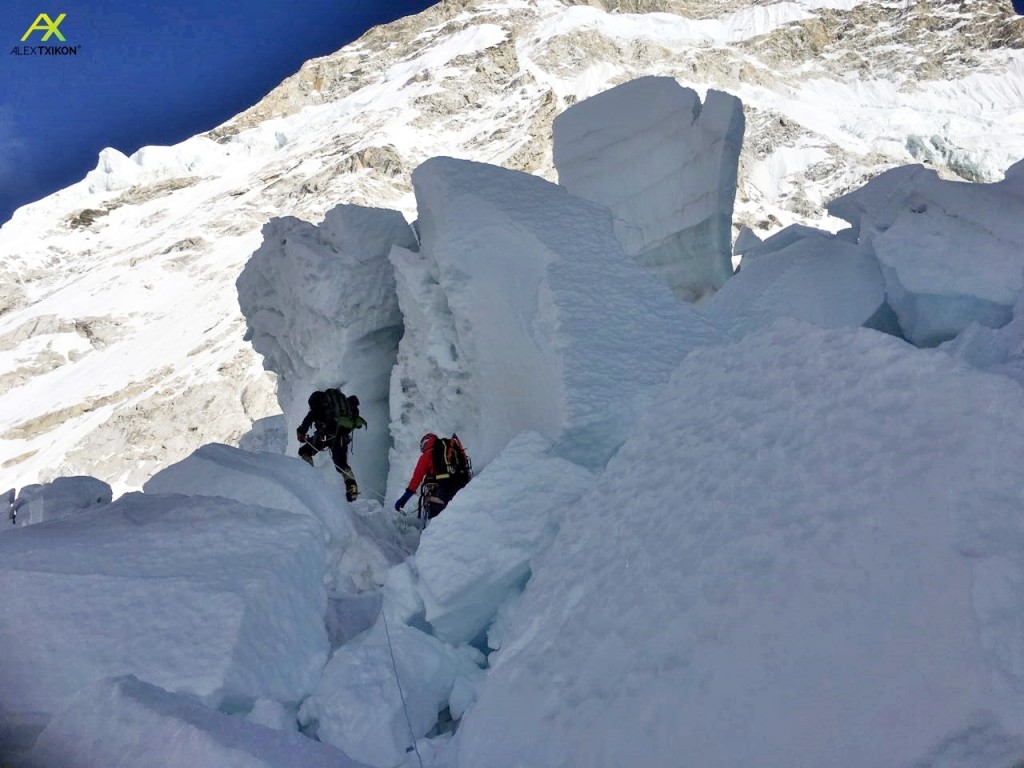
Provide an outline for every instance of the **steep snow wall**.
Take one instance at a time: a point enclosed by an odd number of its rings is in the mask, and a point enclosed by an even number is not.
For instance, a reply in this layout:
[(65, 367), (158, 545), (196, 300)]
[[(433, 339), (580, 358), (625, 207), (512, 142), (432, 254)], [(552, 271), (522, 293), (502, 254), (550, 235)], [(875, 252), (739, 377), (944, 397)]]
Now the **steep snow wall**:
[(293, 432), (308, 410), (307, 399), (312, 390), (337, 386), (361, 399), (361, 412), (370, 426), (355, 433), (350, 462), (364, 492), (378, 495), (383, 492), (388, 451), (389, 383), (402, 330), (392, 268), (386, 256), (393, 245), (416, 248), (415, 234), (398, 211), (341, 205), (328, 212), (321, 224), (315, 225), (292, 218), (274, 219), (263, 228), (263, 245), (254, 253), (237, 280), (239, 303), (248, 325), (247, 335), (256, 351), (263, 355), (265, 368), (278, 375), (278, 398), (286, 420), (290, 454), (298, 451)]
[(657, 274), (681, 297), (693, 301), (717, 290), (731, 275), (732, 216), (745, 123), (741, 101), (735, 96), (709, 89), (703, 106), (697, 93), (667, 77), (640, 77), (582, 101), (554, 118), (553, 126), (553, 157), (560, 183), (572, 193), (605, 205), (612, 211), (615, 233), (626, 253)]
[(392, 255), (406, 327), (392, 390), (393, 422), (396, 450), (392, 464), (403, 477), (392, 479), (392, 489), (405, 481), (418, 452), (417, 441), (424, 430), (461, 433), (477, 463), (486, 464), (517, 434), (530, 428), (555, 441), (557, 453), (590, 468), (603, 464), (628, 435), (641, 406), (693, 346), (721, 337), (717, 328), (624, 254), (614, 235), (607, 209), (536, 177), (483, 164), (447, 158), (433, 158), (412, 174), (419, 212), (420, 253), (415, 255), (396, 249)]

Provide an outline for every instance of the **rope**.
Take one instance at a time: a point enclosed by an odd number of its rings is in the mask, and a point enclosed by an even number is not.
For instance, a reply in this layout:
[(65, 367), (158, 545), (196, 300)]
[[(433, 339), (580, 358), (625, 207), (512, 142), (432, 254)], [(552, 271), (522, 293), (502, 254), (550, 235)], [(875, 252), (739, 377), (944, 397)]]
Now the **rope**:
[(420, 768), (423, 768), (422, 758), (419, 752), (407, 707), (399, 676), (385, 611), (382, 604), (381, 611), (381, 615), (384, 624), (388, 646), (396, 681), (402, 702), (403, 710), (412, 742), (413, 747), (419, 763)]
[(367, 493), (371, 495), (375, 498), (383, 503), (386, 501), (384, 495), (370, 488), (362, 489), (362, 490), (366, 490)]

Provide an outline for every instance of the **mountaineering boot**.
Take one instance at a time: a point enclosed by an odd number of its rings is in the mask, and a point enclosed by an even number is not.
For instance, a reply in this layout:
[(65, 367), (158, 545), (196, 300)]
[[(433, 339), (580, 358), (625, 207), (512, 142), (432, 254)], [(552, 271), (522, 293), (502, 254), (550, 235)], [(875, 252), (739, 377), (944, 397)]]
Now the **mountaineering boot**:
[(311, 466), (314, 466), (313, 456), (309, 455), (303, 454), (299, 457), (306, 462)]
[(359, 494), (359, 489), (352, 470), (348, 467), (340, 468), (340, 471), (344, 479), (346, 491), (346, 499), (350, 502), (355, 500)]

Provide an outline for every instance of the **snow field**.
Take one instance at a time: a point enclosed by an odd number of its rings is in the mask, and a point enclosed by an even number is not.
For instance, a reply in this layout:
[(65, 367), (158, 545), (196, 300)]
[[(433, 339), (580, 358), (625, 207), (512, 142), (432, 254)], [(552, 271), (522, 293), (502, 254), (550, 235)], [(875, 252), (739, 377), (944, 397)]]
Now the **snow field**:
[(977, 373), (937, 352), (916, 350), (897, 340), (863, 329), (825, 330), (787, 319), (732, 344), (692, 352), (589, 494), (570, 508), (555, 543), (532, 565), (534, 576), (510, 618), (505, 641), (475, 708), (467, 715), (460, 733), (459, 765), (613, 765), (908, 766), (963, 746), (980, 721), (988, 723), (987, 736), (966, 749), (971, 758), (1020, 739), (1020, 597), (1010, 586), (1023, 578), (1021, 499), (1015, 467), (1024, 445), (1024, 394), (1006, 378)]
[[(1013, 766), (1023, 747), (1024, 526), (1017, 468), (1024, 444), (1024, 395), (1010, 378), (975, 371), (963, 363), (1019, 375), (1018, 166), (999, 185), (944, 185), (912, 170), (884, 176), (836, 203), (855, 229), (835, 235), (799, 228), (742, 244), (749, 259), (701, 314), (623, 253), (608, 210), (537, 178), (472, 162), (435, 157), (415, 170), (419, 244), (399, 213), (346, 206), (329, 213), (322, 226), (277, 218), (237, 286), (254, 343), (277, 374), (290, 441), (311, 388), (339, 384), (363, 398), (375, 442), (358, 444), (352, 460), (363, 487), (388, 484), (383, 506), (370, 494), (350, 506), (323, 455), (314, 470), (291, 458), (210, 445), (153, 478), (142, 494), (0, 536), (0, 647), (21, 651), (0, 667), (0, 750), (39, 738), (33, 756), (54, 766), (78, 751), (103, 766), (167, 740), (177, 764), (274, 765), (331, 759), (328, 747), (296, 746), (295, 723), (368, 766), (414, 766), (413, 742), (435, 766), (907, 766)], [(423, 533), (415, 557), (401, 560), (389, 506), (412, 471), (419, 436), (426, 430), (464, 436), (479, 475)], [(967, 332), (941, 350), (923, 350), (858, 325), (877, 323), (888, 307), (900, 323), (890, 330), (924, 344), (953, 317)], [(497, 27), (461, 41), (491, 40)]]

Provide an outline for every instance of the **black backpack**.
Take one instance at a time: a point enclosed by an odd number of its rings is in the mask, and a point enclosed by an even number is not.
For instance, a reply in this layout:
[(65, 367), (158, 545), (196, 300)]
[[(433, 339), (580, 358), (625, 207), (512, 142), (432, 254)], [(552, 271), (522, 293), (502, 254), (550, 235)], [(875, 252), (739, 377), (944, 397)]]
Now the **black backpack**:
[(340, 389), (330, 388), (321, 392), (319, 391), (312, 393), (308, 401), (311, 410), (322, 415), (328, 426), (350, 431), (366, 423), (359, 416), (359, 399), (355, 396), (346, 396)]
[(457, 435), (453, 434), (451, 438), (436, 438), (432, 450), (432, 459), (434, 470), (434, 479), (441, 487), (443, 493), (449, 500), (459, 490), (467, 485), (472, 477), (472, 465), (470, 459)]

